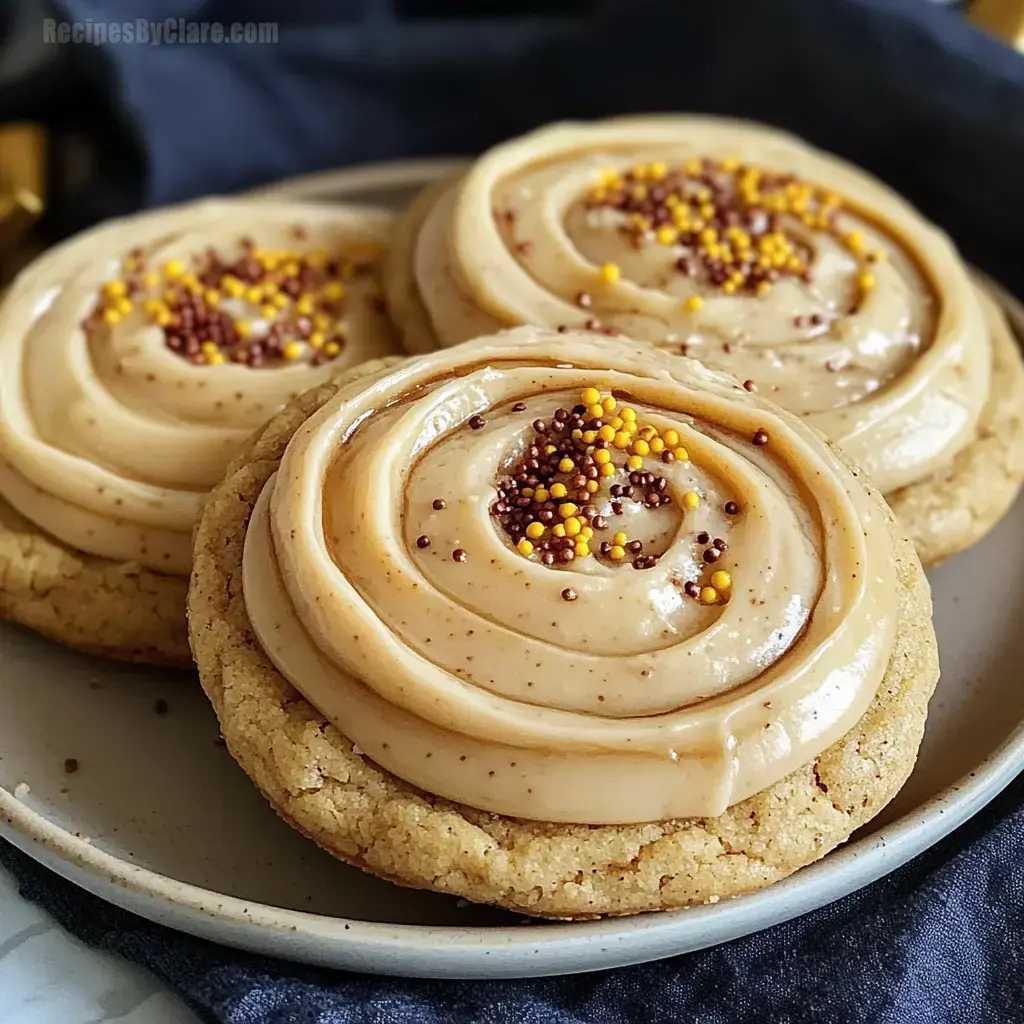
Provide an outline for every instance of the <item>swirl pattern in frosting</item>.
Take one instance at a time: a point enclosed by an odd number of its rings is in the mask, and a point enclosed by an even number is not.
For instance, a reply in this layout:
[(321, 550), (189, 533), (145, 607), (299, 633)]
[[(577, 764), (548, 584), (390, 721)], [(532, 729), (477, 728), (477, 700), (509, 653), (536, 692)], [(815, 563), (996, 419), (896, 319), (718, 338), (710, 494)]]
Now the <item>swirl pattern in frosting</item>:
[(177, 575), (189, 573), (192, 531), (204, 493), (217, 482), (244, 439), (293, 397), (345, 367), (394, 350), (392, 331), (381, 309), (375, 266), (390, 229), (390, 214), (375, 209), (261, 201), (208, 200), (107, 223), (51, 250), (20, 275), (0, 309), (0, 495), (35, 524), (75, 549)]
[(746, 123), (695, 117), (666, 117), (551, 126), (497, 147), (478, 159), (465, 175), (434, 192), (414, 209), (408, 252), (389, 274), (389, 297), (411, 348), (424, 351), (518, 324), (598, 330), (642, 339), (750, 380), (775, 402), (807, 419), (848, 452), (886, 492), (924, 478), (970, 442), (989, 388), (991, 354), (988, 332), (973, 286), (951, 242), (894, 193), (868, 175), (781, 132)]
[(279, 671), (361, 750), (389, 771), (430, 793), (492, 812), (532, 819), (599, 824), (714, 814), (778, 780), (844, 735), (869, 705), (888, 664), (897, 617), (894, 559), (884, 511), (814, 431), (728, 378), (691, 361), (628, 342), (525, 328), (446, 350), (347, 384), (298, 430), (256, 503), (245, 538), (243, 588), (248, 616), (262, 647)]

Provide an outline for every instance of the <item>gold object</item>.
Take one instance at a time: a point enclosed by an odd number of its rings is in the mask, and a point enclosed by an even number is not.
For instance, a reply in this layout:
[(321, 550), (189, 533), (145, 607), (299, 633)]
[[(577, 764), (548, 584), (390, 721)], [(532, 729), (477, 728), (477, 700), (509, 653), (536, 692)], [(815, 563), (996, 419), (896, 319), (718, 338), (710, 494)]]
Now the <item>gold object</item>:
[(0, 125), (0, 284), (19, 264), (15, 248), (44, 210), (44, 188), (45, 134), (40, 127), (29, 124)]
[(1024, 0), (976, 0), (970, 7), (969, 15), (976, 25), (1020, 50), (1024, 50)]

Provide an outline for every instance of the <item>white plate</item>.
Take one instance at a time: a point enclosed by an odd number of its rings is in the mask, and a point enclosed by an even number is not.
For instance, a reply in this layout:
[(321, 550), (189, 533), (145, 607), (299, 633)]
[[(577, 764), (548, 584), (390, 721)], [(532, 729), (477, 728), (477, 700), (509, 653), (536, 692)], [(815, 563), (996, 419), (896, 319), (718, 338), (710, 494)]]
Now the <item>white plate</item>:
[[(539, 924), (439, 895), (398, 888), (339, 864), (281, 823), (217, 742), (217, 723), (193, 676), (136, 668), (79, 656), (14, 627), (0, 625), (0, 834), (55, 871), (111, 902), (162, 923), (223, 943), (306, 962), (365, 971), (435, 977), (514, 977), (574, 972), (630, 964), (706, 947), (770, 926), (830, 902), (887, 873), (947, 834), (1005, 787), (1024, 764), (1024, 687), (1019, 686), (1019, 667), (1024, 661), (1024, 500), (984, 542), (932, 574), (943, 667), (917, 769), (892, 805), (844, 847), (779, 884), (747, 897), (678, 912), (576, 924)], [(450, 163), (423, 162), (314, 176), (285, 186), (286, 194), (398, 204)], [(78, 771), (65, 774), (65, 759), (77, 758)], [(1014, 306), (1018, 329), (1024, 337), (1024, 319)], [(154, 710), (159, 699), (168, 702), (165, 715)]]

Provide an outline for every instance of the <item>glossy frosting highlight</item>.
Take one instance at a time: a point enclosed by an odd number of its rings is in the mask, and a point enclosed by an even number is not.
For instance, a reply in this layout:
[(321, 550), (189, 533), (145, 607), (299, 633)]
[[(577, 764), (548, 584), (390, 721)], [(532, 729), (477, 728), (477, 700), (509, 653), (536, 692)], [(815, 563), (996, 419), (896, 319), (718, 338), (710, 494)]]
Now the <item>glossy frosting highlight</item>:
[[(894, 558), (882, 511), (817, 435), (733, 381), (688, 360), (623, 341), (524, 329), (444, 351), (346, 386), (299, 429), (257, 504), (246, 537), (243, 582), (247, 610), (258, 639), (279, 670), (360, 749), (391, 772), (429, 792), (496, 813), (554, 821), (616, 823), (713, 814), (776, 781), (842, 736), (866, 709), (887, 666), (896, 617)], [(590, 556), (550, 567), (516, 549), (493, 515), (498, 480), (530, 440), (531, 424), (591, 386), (627, 402), (647, 421), (678, 432), (690, 458), (661, 466), (672, 502), (658, 509), (624, 501), (629, 531), (659, 556), (648, 569)], [(706, 606), (686, 594), (683, 583), (724, 570), (733, 578), (728, 601)], [(706, 532), (729, 543), (713, 566), (704, 562), (697, 537)], [(604, 490), (592, 499), (611, 517), (611, 502)], [(690, 491), (701, 497), (695, 508), (682, 501)]]

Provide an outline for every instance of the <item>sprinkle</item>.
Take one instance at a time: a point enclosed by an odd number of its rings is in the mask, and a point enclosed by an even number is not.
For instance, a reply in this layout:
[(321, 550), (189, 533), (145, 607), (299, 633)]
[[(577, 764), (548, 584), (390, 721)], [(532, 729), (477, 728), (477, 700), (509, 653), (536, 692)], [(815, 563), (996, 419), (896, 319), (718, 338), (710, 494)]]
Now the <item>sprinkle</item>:
[(684, 507), (690, 510), (696, 509), (700, 504), (700, 497), (695, 491), (688, 491), (683, 495), (682, 500)]
[(550, 486), (550, 497), (556, 499), (560, 499), (565, 497), (567, 493), (567, 489), (563, 483), (556, 483)]
[(432, 503), (432, 508), (437, 511), (442, 510), (446, 508), (446, 501), (442, 498), (435, 498)]
[(697, 312), (703, 307), (704, 301), (702, 297), (694, 295), (687, 298), (683, 304), (684, 309), (689, 312)]
[(617, 402), (615, 398), (611, 396), (606, 396), (601, 402), (602, 407), (604, 412), (607, 413), (613, 412), (617, 407)]
[(614, 437), (612, 442), (617, 449), (625, 449), (630, 445), (631, 439), (630, 433), (624, 430), (615, 433)]
[(600, 268), (600, 276), (603, 282), (607, 284), (613, 284), (619, 281), (621, 276), (621, 271), (619, 266), (612, 262), (606, 262)]
[(578, 596), (577, 592), (571, 588), (566, 588), (561, 591), (561, 598), (567, 602), (572, 602), (577, 600)]
[(301, 355), (303, 346), (297, 341), (291, 341), (282, 346), (281, 350), (283, 358), (288, 361), (296, 361)]
[(610, 547), (608, 553), (608, 557), (614, 561), (621, 561), (625, 556), (625, 550), (623, 546), (615, 544)]
[(541, 538), (545, 531), (545, 527), (540, 522), (533, 522), (528, 525), (526, 529), (526, 535), (531, 540), (535, 540)]
[(575, 515), (578, 511), (578, 506), (570, 501), (559, 505), (558, 510), (558, 514), (564, 519)]
[(752, 443), (756, 446), (760, 447), (766, 445), (769, 441), (769, 435), (767, 431), (760, 427), (753, 435), (752, 439)]
[(674, 448), (679, 442), (679, 430), (673, 430), (671, 427), (661, 435), (662, 439), (669, 448)]
[(705, 586), (700, 589), (699, 594), (700, 603), (704, 605), (711, 605), (716, 603), (718, 599), (718, 591), (712, 586)]
[(672, 453), (675, 460), (682, 461), (689, 461), (689, 457), (687, 449), (681, 446), (674, 449)]
[(648, 440), (646, 440), (641, 437), (641, 438), (633, 442), (631, 450), (637, 456), (643, 457), (649, 455), (651, 450)]
[(641, 469), (643, 465), (643, 459), (638, 455), (634, 455), (629, 457), (626, 464), (629, 470), (634, 471)]
[(749, 392), (757, 392), (757, 385), (752, 379), (748, 379), (743, 382), (743, 388)]
[(485, 420), (481, 415), (477, 414), (470, 417), (468, 421), (469, 427), (473, 430), (477, 430), (482, 429), (485, 425)]
[(612, 544), (620, 546), (624, 546), (628, 540), (627, 534), (623, 531), (619, 531), (614, 534)]
[(738, 515), (741, 509), (739, 503), (733, 500), (725, 502), (724, 510), (727, 515), (733, 516)]
[(468, 556), (466, 551), (460, 548), (453, 550), (452, 557), (455, 562), (462, 563), (466, 562)]
[(590, 387), (581, 391), (580, 396), (581, 404), (589, 407), (601, 401), (601, 395), (597, 388)]
[(728, 591), (732, 585), (732, 579), (730, 573), (724, 570), (719, 570), (714, 572), (711, 578), (711, 585), (719, 591)]
[(523, 538), (517, 544), (518, 551), (524, 556), (529, 556), (534, 550), (534, 546), (530, 540)]
[(422, 535), (417, 538), (416, 545), (421, 549), (425, 549), (429, 547), (431, 543), (430, 539), (426, 535)]
[(575, 468), (575, 464), (572, 459), (568, 457), (563, 457), (558, 464), (559, 471), (563, 473), (571, 473)]
[(877, 281), (876, 277), (872, 272), (865, 270), (860, 273), (857, 278), (857, 284), (862, 292), (869, 292), (875, 288)]

